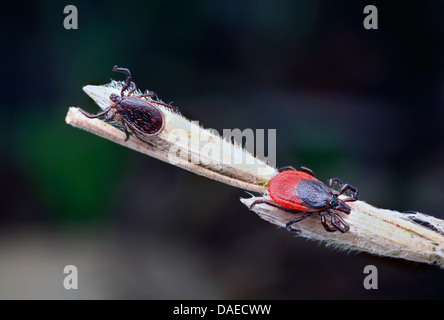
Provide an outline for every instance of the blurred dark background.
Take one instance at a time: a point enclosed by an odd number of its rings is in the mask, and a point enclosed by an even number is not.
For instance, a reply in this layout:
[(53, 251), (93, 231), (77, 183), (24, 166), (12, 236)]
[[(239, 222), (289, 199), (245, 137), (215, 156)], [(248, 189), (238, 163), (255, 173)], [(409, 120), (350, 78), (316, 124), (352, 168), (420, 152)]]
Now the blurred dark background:
[[(443, 1), (420, 1), (405, 3), (374, 1), (227, 1), (76, 1), (64, 3), (32, 1), (6, 5), (2, 11), (2, 100), (0, 246), (0, 298), (27, 298), (258, 299), (443, 299), (444, 272), (436, 267), (364, 254), (346, 254), (300, 238), (261, 220), (240, 203), (239, 197), (249, 197), (245, 192), (189, 173), (64, 124), (68, 106), (78, 106), (94, 113), (100, 110), (82, 90), (83, 85), (108, 83), (110, 79), (123, 80), (122, 75), (111, 73), (114, 64), (130, 69), (139, 88), (155, 91), (164, 101), (174, 101), (184, 115), (220, 132), (225, 128), (277, 129), (277, 165), (308, 166), (324, 181), (335, 175), (359, 187), (361, 199), (377, 206), (401, 211), (416, 210), (443, 219), (444, 144), (443, 124)], [(79, 289), (68, 291), (63, 288), (63, 267), (72, 263), (79, 269)], [(379, 270), (379, 290), (365, 290), (363, 268), (372, 263)], [(378, 8), (379, 30), (365, 30), (363, 8), (370, 3)], [(78, 8), (78, 30), (65, 30), (63, 7), (71, 4)]]

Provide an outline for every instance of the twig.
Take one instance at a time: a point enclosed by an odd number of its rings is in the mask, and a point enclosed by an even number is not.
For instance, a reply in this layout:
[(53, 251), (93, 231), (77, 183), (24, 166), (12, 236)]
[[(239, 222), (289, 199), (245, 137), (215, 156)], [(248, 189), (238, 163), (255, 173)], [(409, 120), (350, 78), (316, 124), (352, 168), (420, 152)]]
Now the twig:
[[(206, 130), (178, 114), (158, 104), (165, 116), (165, 129), (152, 140), (154, 148), (134, 137), (125, 142), (125, 133), (112, 125), (97, 119), (90, 119), (81, 114), (77, 108), (70, 107), (65, 121), (73, 126), (90, 132), (137, 151), (203, 176), (246, 190), (262, 194), (267, 198), (267, 185), (276, 170), (260, 160), (255, 158), (239, 145), (235, 145), (212, 132)], [(376, 208), (362, 201), (348, 203), (352, 210), (350, 215), (341, 215), (350, 226), (350, 231), (344, 234), (337, 232), (333, 233), (327, 232), (319, 221), (319, 217), (315, 214), (296, 224), (299, 231), (298, 235), (309, 239), (321, 241), (327, 245), (344, 250), (362, 251), (381, 256), (400, 258), (413, 261), (437, 265), (444, 269), (444, 221), (419, 213), (404, 214), (400, 212)], [(120, 92), (121, 82), (113, 82), (103, 86), (85, 86), (84, 91), (103, 109), (110, 105), (109, 94)], [(264, 220), (282, 227), (294, 218), (293, 215), (265, 204), (259, 204), (254, 207), (254, 211)], [(240, 200), (248, 207), (260, 197), (253, 197)], [(151, 103), (156, 103), (156, 100), (149, 99)]]
[[(298, 235), (309, 239), (323, 242), (328, 246), (332, 246), (341, 250), (362, 251), (376, 255), (403, 259), (437, 265), (444, 269), (444, 221), (419, 213), (412, 213), (408, 215), (395, 211), (376, 208), (362, 201), (357, 201), (352, 203), (347, 203), (352, 209), (350, 215), (342, 215), (343, 219), (350, 225), (350, 230), (344, 234), (338, 232), (332, 233), (327, 232), (321, 224), (317, 215), (313, 215), (303, 221), (297, 223), (297, 227), (300, 231)], [(254, 207), (254, 210), (261, 218), (284, 228), (286, 223), (294, 219), (293, 215), (270, 206), (260, 204)], [(250, 206), (254, 201), (261, 198), (252, 197), (247, 199), (240, 199), (246, 206)], [(415, 222), (422, 222), (430, 227), (425, 227)]]
[[(179, 114), (157, 103), (157, 106), (164, 112), (165, 120), (165, 127), (161, 133), (150, 139), (156, 147), (152, 147), (134, 137), (124, 143), (125, 135), (121, 130), (101, 120), (87, 118), (77, 108), (71, 107), (65, 119), (67, 123), (75, 127), (85, 130), (132, 149), (212, 179), (249, 191), (262, 193), (266, 192), (265, 184), (271, 177), (275, 170), (264, 162), (255, 158), (240, 146), (235, 145), (212, 132), (199, 126), (197, 121), (190, 121)], [(114, 82), (105, 86), (84, 86), (84, 90), (103, 110), (112, 103), (108, 98), (111, 93), (120, 94), (121, 82)], [(146, 99), (155, 104), (157, 100)]]

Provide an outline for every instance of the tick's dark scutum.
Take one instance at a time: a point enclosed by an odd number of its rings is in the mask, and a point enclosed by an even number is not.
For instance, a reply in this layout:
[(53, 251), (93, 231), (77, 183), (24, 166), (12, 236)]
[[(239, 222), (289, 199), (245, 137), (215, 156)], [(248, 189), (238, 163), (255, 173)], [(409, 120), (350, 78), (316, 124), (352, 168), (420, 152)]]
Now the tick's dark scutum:
[(118, 105), (120, 109), (120, 115), (131, 125), (142, 134), (151, 135), (155, 134), (159, 132), (163, 129), (164, 123), (164, 118), (162, 112), (157, 108), (152, 107), (152, 105), (148, 102), (135, 97), (124, 97)]
[(312, 180), (301, 180), (296, 186), (296, 193), (300, 200), (306, 205), (310, 208), (317, 209), (322, 209), (328, 207), (329, 198), (331, 191), (326, 185), (318, 181)]

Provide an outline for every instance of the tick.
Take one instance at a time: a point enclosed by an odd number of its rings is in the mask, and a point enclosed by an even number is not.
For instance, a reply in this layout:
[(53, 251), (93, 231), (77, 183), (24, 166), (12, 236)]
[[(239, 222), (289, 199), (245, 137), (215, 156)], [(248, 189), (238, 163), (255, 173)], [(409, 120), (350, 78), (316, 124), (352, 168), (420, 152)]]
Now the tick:
[[(257, 200), (252, 203), (250, 210), (257, 204), (266, 204), (280, 209), (293, 214), (299, 214), (299, 216), (286, 224), (287, 231), (297, 232), (292, 226), (308, 217), (317, 211), (321, 218), (321, 223), (327, 231), (333, 232), (338, 230), (344, 233), (348, 231), (350, 227), (339, 215), (336, 211), (342, 212), (349, 215), (352, 209), (345, 203), (358, 200), (358, 188), (348, 184), (343, 184), (341, 180), (337, 178), (333, 178), (329, 180), (329, 186), (316, 179), (313, 171), (302, 166), (298, 171), (292, 167), (284, 167), (277, 170), (279, 173), (270, 180), (268, 188), (268, 193), (272, 200)], [(341, 199), (337, 198), (341, 195), (345, 195), (348, 197)], [(328, 224), (326, 216), (329, 216), (331, 225)], [(339, 191), (334, 190), (337, 184)]]
[[(151, 98), (156, 95), (152, 92), (135, 96), (132, 95), (136, 89), (136, 85), (132, 80), (131, 74), (129, 70), (125, 68), (120, 68), (115, 65), (111, 71), (123, 73), (127, 76), (122, 87), (120, 95), (113, 93), (108, 97), (113, 103), (108, 107), (95, 115), (90, 114), (82, 109), (79, 109), (82, 114), (89, 118), (98, 118), (104, 116), (106, 121), (112, 121), (118, 114), (124, 131), (126, 135), (125, 142), (130, 138), (129, 130), (140, 140), (152, 146), (150, 142), (145, 139), (157, 135), (163, 130), (165, 123), (165, 117), (162, 111), (157, 105), (161, 105), (177, 112), (177, 108), (157, 100), (147, 100), (143, 98), (147, 97)], [(129, 88), (127, 95), (124, 92)]]

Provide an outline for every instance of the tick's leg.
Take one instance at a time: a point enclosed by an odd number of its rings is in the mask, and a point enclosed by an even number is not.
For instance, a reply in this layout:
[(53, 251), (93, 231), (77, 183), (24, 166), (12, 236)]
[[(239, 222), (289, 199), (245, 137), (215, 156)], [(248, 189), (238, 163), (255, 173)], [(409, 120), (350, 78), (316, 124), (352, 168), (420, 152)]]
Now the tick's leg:
[(279, 168), (278, 169), (277, 171), (280, 172), (286, 171), (288, 170), (297, 171), (294, 167), (290, 166), (287, 166)]
[(154, 92), (150, 92), (148, 93), (143, 94), (136, 96), (139, 98), (150, 97), (154, 97), (155, 95), (155, 93)]
[(136, 85), (132, 80), (129, 85), (130, 89), (130, 90), (127, 95), (130, 96), (136, 89)]
[(292, 220), (286, 224), (286, 227), (287, 231), (292, 232), (299, 233), (299, 230), (291, 228), (293, 227), (291, 226), (305, 219), (311, 215), (313, 213), (311, 212), (306, 212), (300, 217), (293, 220)]
[(131, 74), (129, 70), (130, 69), (124, 68), (119, 68), (117, 65), (113, 67), (112, 71), (116, 72), (125, 73), (123, 74), (127, 75), (127, 81), (129, 78), (128, 84), (131, 79)]
[(172, 106), (168, 104), (161, 101), (153, 100), (150, 102), (164, 106), (171, 109), (175, 111), (178, 111), (179, 110), (178, 107)]
[(357, 201), (359, 192), (358, 188), (355, 187), (349, 184), (344, 184), (341, 188), (339, 195), (341, 195), (347, 192), (348, 191), (350, 191), (351, 195), (351, 196), (345, 199), (342, 199), (342, 201), (346, 202)]
[(333, 228), (328, 225), (326, 221), (325, 213), (327, 212), (323, 211), (319, 213), (321, 217), (321, 222), (324, 227), (326, 231), (330, 232), (334, 232), (338, 229), (335, 227), (333, 227)]
[[(175, 111), (179, 111), (178, 107), (169, 105), (169, 104), (157, 100), (151, 99), (152, 100), (147, 100), (147, 102), (156, 104), (164, 106), (171, 109)], [(157, 95), (153, 92), (149, 92), (149, 93), (139, 95), (136, 97), (141, 98), (149, 97), (151, 98)]]
[(132, 77), (131, 78), (131, 74), (129, 70), (130, 69), (124, 68), (120, 68), (116, 66), (114, 66), (112, 70), (112, 71), (117, 72), (123, 73), (126, 75), (127, 75), (124, 86), (122, 87), (121, 94), (122, 98), (124, 95), (124, 91), (130, 86)]
[(314, 177), (315, 177), (314, 173), (311, 169), (301, 166), (299, 170), (300, 171), (307, 173)]
[(338, 185), (340, 189), (343, 185), (342, 181), (338, 178), (334, 177), (329, 180), (329, 186), (332, 188), (334, 188), (334, 185), (337, 184), (338, 184)]
[(105, 116), (105, 120), (108, 121), (109, 121), (113, 120), (117, 113), (117, 110), (115, 109), (111, 109)]
[(122, 124), (124, 131), (126, 135), (124, 142), (127, 142), (129, 140), (130, 136), (126, 123), (122, 118)]
[[(169, 104), (165, 103), (161, 101), (156, 101), (158, 100), (150, 99), (152, 100), (148, 100), (147, 102), (161, 105), (171, 109), (175, 111), (179, 111), (178, 107), (172, 106)], [(148, 97), (152, 98), (156, 96), (157, 95), (153, 92), (150, 92), (136, 96), (139, 98), (143, 98)]]
[(150, 142), (148, 141), (137, 132), (130, 124), (126, 123), (126, 124), (128, 127), (137, 138), (142, 141), (149, 145), (150, 147), (154, 147), (154, 145)]
[(294, 214), (299, 213), (301, 213), (301, 211), (300, 211), (285, 207), (274, 202), (270, 200), (256, 200), (250, 205), (249, 209), (252, 210), (254, 206), (258, 205), (259, 204), (266, 204), (277, 208), (286, 212)]
[(278, 169), (278, 172), (281, 172), (289, 170), (295, 171), (299, 171), (307, 173), (314, 177), (316, 177), (315, 176), (312, 170), (308, 168), (301, 166), (299, 170), (298, 170), (291, 166), (286, 166)]
[(146, 140), (133, 130), (132, 131), (136, 137), (147, 144), (151, 147), (155, 147), (152, 143)]
[(98, 118), (104, 115), (109, 112), (113, 105), (111, 105), (104, 110), (95, 115), (93, 115), (87, 112), (82, 109), (79, 108), (79, 110), (82, 114), (91, 119), (96, 118)]
[(347, 232), (350, 228), (350, 227), (340, 216), (333, 212), (331, 214), (331, 222), (333, 226), (343, 233)]

